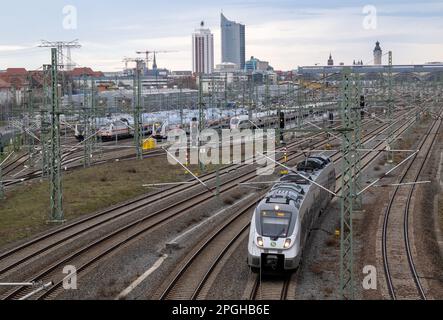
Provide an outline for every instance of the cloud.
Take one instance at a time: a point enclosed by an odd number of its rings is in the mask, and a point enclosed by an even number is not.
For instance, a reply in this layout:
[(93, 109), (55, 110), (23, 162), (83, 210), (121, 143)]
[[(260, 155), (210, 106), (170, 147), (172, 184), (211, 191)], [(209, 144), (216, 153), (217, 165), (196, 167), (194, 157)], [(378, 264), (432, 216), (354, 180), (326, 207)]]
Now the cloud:
[(143, 29), (143, 25), (121, 25), (117, 26), (112, 26), (106, 29), (109, 31), (138, 31)]
[(0, 52), (5, 52), (21, 50), (28, 49), (30, 48), (28, 47), (16, 45), (0, 45)]
[(147, 38), (143, 38), (131, 39), (127, 40), (127, 44), (134, 46), (139, 46), (143, 47), (144, 46), (153, 50), (171, 50), (175, 48), (185, 48), (189, 50), (191, 42), (191, 34), (188, 36), (173, 36), (167, 37)]
[[(225, 0), (222, 7), (219, 2), (198, 1), (150, 4), (148, 12), (142, 10), (146, 4), (141, 4), (136, 11), (134, 6), (122, 10), (133, 14), (122, 14), (116, 4), (106, 8), (106, 20), (98, 22), (93, 19), (85, 20), (86, 13), (82, 13), (79, 33), (74, 36), (80, 38), (83, 48), (72, 52), (73, 60), (80, 64), (98, 69), (114, 71), (125, 66), (121, 61), (125, 56), (136, 57), (135, 51), (152, 50), (176, 50), (180, 52), (158, 55), (159, 66), (177, 70), (191, 70), (191, 35), (201, 20), (205, 20), (207, 26), (212, 29), (215, 37), (215, 63), (220, 62), (221, 51), (219, 17), (221, 8), (228, 18), (247, 24), (247, 58), (253, 55), (264, 60), (268, 60), (276, 69), (291, 69), (301, 65), (311, 65), (317, 63), (325, 63), (331, 51), (336, 62), (351, 63), (354, 59), (371, 62), (375, 41), (380, 40), (384, 51), (393, 50), (395, 63), (421, 63), (433, 60), (443, 60), (443, 44), (441, 44), (443, 25), (443, 3), (429, 1), (417, 3), (405, 0), (401, 2), (372, 0), (378, 11), (378, 28), (374, 30), (365, 30), (362, 26), (364, 16), (362, 12), (363, 4), (349, 6), (350, 1), (333, 1), (326, 3), (314, 0), (308, 1), (278, 0), (274, 1), (256, 0)], [(19, 53), (21, 45), (8, 44), (0, 47), (0, 64), (5, 65), (14, 61), (14, 57), (5, 60), (2, 56), (13, 52), (13, 46)], [(23, 58), (17, 55), (14, 65), (45, 63), (49, 55), (45, 54), (32, 60)], [(58, 38), (58, 35), (47, 36), (49, 32), (39, 32), (47, 37)], [(93, 16), (95, 8), (86, 14)], [(36, 30), (36, 39), (41, 38)]]

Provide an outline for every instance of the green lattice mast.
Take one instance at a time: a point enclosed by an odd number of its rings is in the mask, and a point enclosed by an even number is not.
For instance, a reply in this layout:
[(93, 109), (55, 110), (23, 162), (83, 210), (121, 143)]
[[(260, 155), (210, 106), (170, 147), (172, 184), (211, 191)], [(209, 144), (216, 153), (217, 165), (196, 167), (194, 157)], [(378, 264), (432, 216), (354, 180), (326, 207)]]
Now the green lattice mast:
[(343, 69), (342, 88), (342, 99), (341, 103), (342, 131), (342, 177), (341, 181), (342, 185), (342, 192), (340, 200), (341, 216), (341, 225), (340, 272), (340, 293), (342, 298), (352, 300), (355, 298), (354, 289), (354, 274), (353, 265), (354, 261), (353, 252), (353, 225), (354, 183), (353, 176), (355, 149), (354, 141), (353, 114), (353, 105), (355, 100), (353, 96), (353, 85), (349, 68)]
[(50, 219), (51, 222), (63, 222), (64, 220), (62, 187), (61, 174), (61, 159), (60, 136), (60, 113), (59, 104), (58, 69), (57, 51), (56, 47), (51, 49), (52, 54), (51, 77), (51, 130), (50, 153), (50, 200), (51, 204)]

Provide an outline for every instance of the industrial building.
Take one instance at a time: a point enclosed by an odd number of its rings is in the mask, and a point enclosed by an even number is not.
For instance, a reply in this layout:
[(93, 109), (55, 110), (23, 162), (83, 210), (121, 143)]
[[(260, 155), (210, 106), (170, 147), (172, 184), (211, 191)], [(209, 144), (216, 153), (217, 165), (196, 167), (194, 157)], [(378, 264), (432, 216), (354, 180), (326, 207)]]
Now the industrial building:
[[(323, 77), (324, 75), (339, 74), (343, 71), (344, 68), (349, 67), (352, 73), (361, 74), (364, 76), (373, 76), (379, 74), (387, 73), (389, 70), (389, 65), (356, 65), (346, 66), (342, 66), (305, 66), (299, 67), (297, 72), (300, 76), (307, 77), (311, 76), (314, 77)], [(391, 68), (394, 75), (401, 74), (406, 75), (410, 75), (416, 73), (428, 74), (437, 73), (443, 73), (443, 64), (431, 64), (427, 65), (395, 65)]]

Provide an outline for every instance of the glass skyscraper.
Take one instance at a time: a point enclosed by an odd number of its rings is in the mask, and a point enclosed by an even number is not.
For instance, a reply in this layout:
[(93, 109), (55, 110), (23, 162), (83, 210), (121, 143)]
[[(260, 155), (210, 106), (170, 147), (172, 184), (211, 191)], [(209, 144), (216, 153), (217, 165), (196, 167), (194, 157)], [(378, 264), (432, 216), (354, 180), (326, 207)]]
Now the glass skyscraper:
[(240, 69), (244, 69), (245, 65), (245, 58), (246, 54), (245, 49), (245, 25), (240, 24), (229, 20), (221, 13), (221, 26), (222, 48), (222, 62), (226, 62), (235, 63)]

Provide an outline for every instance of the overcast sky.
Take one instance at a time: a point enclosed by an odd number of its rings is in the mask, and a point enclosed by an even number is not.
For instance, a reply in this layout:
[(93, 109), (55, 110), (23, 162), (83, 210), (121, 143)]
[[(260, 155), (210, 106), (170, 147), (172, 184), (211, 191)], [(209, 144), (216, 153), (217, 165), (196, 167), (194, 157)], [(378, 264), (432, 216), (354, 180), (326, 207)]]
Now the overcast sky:
[[(41, 39), (70, 41), (78, 38), (84, 48), (73, 51), (73, 59), (79, 66), (90, 66), (97, 70), (110, 71), (121, 70), (124, 65), (122, 61), (124, 57), (134, 57), (137, 50), (173, 50), (178, 52), (158, 55), (158, 66), (176, 70), (192, 70), (191, 35), (203, 19), (215, 36), (215, 61), (219, 64), (221, 55), (220, 32), (220, 11), (230, 19), (246, 24), (246, 55), (269, 61), (278, 70), (289, 70), (304, 65), (325, 64), (330, 52), (337, 63), (342, 62), (350, 64), (354, 59), (372, 63), (372, 53), (376, 41), (380, 40), (383, 51), (393, 50), (394, 64), (423, 63), (433, 61), (443, 61), (443, 1), (376, 0), (368, 1), (331, 0), (327, 1), (309, 0), (226, 0), (222, 1), (204, 0), (138, 0), (114, 1), (96, 0), (92, 1), (80, 0), (63, 1), (57, 0), (14, 0), (2, 1), (0, 15), (0, 69), (11, 67), (25, 67), (29, 69), (37, 69), (43, 64), (49, 63), (49, 49), (35, 48)], [(63, 9), (66, 5), (73, 5), (77, 10), (77, 29), (65, 29)], [(367, 14), (363, 14), (363, 7), (371, 5), (377, 9), (377, 29), (365, 29), (363, 23)]]

